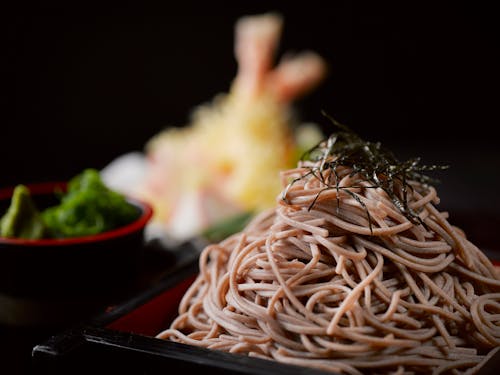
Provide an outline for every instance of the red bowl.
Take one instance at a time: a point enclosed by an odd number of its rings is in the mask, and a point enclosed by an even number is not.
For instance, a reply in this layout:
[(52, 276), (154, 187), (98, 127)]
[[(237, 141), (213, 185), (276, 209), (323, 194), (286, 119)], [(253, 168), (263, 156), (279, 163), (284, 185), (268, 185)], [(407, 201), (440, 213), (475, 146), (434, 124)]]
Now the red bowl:
[[(107, 241), (126, 236), (131, 233), (136, 233), (142, 231), (151, 218), (153, 211), (151, 205), (133, 198), (127, 198), (127, 201), (134, 206), (140, 211), (140, 216), (134, 221), (124, 226), (106, 232), (88, 236), (57, 239), (25, 239), (0, 237), (0, 249), (2, 245), (33, 246), (37, 247), (54, 246), (66, 246), (94, 242)], [(66, 187), (66, 183), (58, 182), (52, 183), (44, 183), (27, 185), (31, 193), (36, 198), (40, 199), (40, 196), (44, 196), (49, 199), (56, 189), (65, 191)], [(14, 188), (10, 187), (5, 189), (0, 190), (0, 201), (10, 201)]]
[[(131, 198), (127, 198), (128, 202), (138, 209), (139, 215), (135, 221), (122, 227), (96, 235), (64, 239), (44, 239), (34, 240), (7, 238), (0, 237), (0, 322), (22, 324), (40, 320), (44, 321), (61, 318), (61, 314), (53, 315), (54, 311), (53, 306), (57, 306), (56, 310), (66, 316), (72, 316), (68, 311), (70, 307), (75, 311), (84, 311), (81, 306), (91, 306), (93, 301), (101, 300), (115, 291), (123, 289), (133, 281), (137, 273), (144, 242), (144, 230), (153, 213), (151, 206), (144, 202)], [(58, 189), (65, 189), (66, 183), (56, 182), (27, 185), (37, 206), (42, 209), (58, 202), (54, 193)], [(0, 189), (0, 212), (4, 213), (10, 203), (13, 188)]]

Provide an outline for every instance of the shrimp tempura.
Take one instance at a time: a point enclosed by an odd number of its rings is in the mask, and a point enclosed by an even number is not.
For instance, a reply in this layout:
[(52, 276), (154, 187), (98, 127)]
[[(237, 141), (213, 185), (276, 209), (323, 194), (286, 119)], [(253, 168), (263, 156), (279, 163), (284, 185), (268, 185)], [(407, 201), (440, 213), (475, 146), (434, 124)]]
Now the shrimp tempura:
[(229, 93), (219, 95), (210, 103), (198, 107), (193, 114), (192, 123), (182, 128), (170, 128), (155, 136), (147, 146), (149, 164), (146, 177), (139, 189), (139, 195), (152, 203), (156, 213), (155, 220), (161, 223), (172, 237), (186, 238), (196, 234), (210, 225), (233, 214), (244, 211), (258, 211), (273, 205), (280, 190), (279, 172), (293, 165), (296, 161), (298, 142), (290, 109), (293, 100), (312, 89), (323, 79), (326, 70), (324, 60), (313, 52), (307, 52), (291, 57), (286, 57), (274, 67), (274, 59), (281, 33), (283, 21), (278, 14), (266, 14), (255, 16), (247, 16), (238, 20), (235, 27), (235, 53), (238, 64), (238, 71)]

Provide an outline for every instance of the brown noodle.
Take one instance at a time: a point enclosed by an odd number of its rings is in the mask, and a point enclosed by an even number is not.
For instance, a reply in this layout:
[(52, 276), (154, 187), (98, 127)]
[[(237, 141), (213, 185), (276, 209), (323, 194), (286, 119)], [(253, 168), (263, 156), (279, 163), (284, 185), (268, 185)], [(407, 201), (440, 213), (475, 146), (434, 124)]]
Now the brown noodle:
[[(205, 248), (200, 257), (200, 274), (180, 303), (179, 315), (167, 330), (160, 333), (157, 337), (193, 345), (349, 374), (360, 374), (365, 372), (426, 373), (475, 373), (498, 349), (500, 342), (500, 279), (494, 267), (484, 254), (464, 236), (463, 232), (449, 223), (446, 214), (434, 208), (439, 201), (435, 188), (412, 181), (408, 193), (409, 206), (425, 224), (415, 224), (402, 214), (383, 190), (372, 186), (348, 167), (338, 167), (336, 174), (341, 189), (323, 189), (329, 171), (319, 180), (315, 174), (307, 174), (313, 162), (302, 162), (299, 167), (283, 173), (283, 183), (298, 178), (286, 191), (286, 199), (275, 208), (256, 217), (244, 231)], [(355, 193), (364, 206), (350, 193)], [(394, 189), (402, 189), (396, 183)]]

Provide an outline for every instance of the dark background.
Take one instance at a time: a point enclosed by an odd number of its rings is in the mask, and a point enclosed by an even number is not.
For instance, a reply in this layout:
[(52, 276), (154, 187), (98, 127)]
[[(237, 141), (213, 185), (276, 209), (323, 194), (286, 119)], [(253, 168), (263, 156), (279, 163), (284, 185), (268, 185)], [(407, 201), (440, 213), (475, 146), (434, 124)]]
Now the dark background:
[(443, 182), (438, 186), (443, 206), (460, 214), (471, 213), (477, 217), (485, 213), (498, 217), (500, 202), (499, 154), (495, 130), (498, 125), (498, 40), (495, 36), (493, 10), (480, 5), (442, 5), (420, 2), (404, 6), (378, 2), (361, 3), (334, 1), (303, 1), (296, 5), (274, 1), (202, 2), (139, 2), (71, 2), (23, 3), (5, 11), (7, 31), (4, 55), (6, 84), (2, 85), (6, 105), (2, 128), (0, 186), (43, 180), (67, 179), (87, 167), (102, 168), (114, 158), (129, 151), (142, 150), (147, 140), (166, 126), (186, 124), (192, 107), (211, 99), (217, 93), (227, 91), (236, 71), (233, 49), (233, 24), (239, 16), (273, 10), (281, 12), (286, 20), (280, 51), (311, 49), (325, 57), (330, 67), (329, 77), (314, 93), (296, 103), (297, 112), (303, 120), (319, 122), (328, 134), (331, 129), (319, 112), (323, 109), (370, 140), (381, 140), (402, 158), (421, 156), (425, 164), (450, 164), (450, 169), (437, 175)]

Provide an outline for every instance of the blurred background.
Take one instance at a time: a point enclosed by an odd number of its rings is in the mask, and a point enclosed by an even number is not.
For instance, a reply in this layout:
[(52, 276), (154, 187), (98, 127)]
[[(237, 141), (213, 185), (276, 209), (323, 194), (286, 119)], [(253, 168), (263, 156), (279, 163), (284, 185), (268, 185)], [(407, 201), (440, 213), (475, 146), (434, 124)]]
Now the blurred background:
[(447, 164), (451, 167), (437, 176), (443, 182), (437, 187), (442, 199), (441, 208), (453, 211), (457, 222), (470, 218), (464, 225), (482, 232), (480, 240), (490, 246), (494, 242), (492, 230), (497, 226), (500, 209), (500, 155), (495, 129), (497, 125), (498, 43), (492, 18), (494, 12), (483, 5), (465, 6), (424, 5), (419, 2), (412, 5), (362, 4), (342, 1), (289, 3), (269, 1), (208, 2), (55, 2), (12, 4), (4, 13), (7, 19), (4, 48), (5, 82), (2, 86), (5, 106), (0, 149), (2, 163), (0, 186), (37, 181), (67, 179), (87, 167), (102, 168), (119, 155), (132, 151), (142, 151), (146, 142), (166, 126), (187, 124), (193, 106), (209, 101), (218, 93), (227, 91), (236, 72), (236, 63), (233, 53), (233, 27), (237, 17), (271, 11), (280, 12), (284, 17), (284, 30), (279, 52), (311, 49), (327, 59), (330, 69), (327, 79), (311, 94), (296, 102), (297, 115), (303, 120), (318, 123), (328, 135), (332, 128), (320, 112), (324, 110), (369, 140), (381, 141), (403, 158), (421, 156), (424, 164)]

